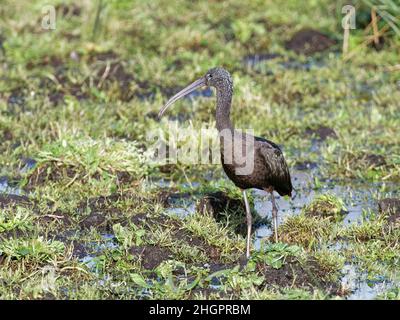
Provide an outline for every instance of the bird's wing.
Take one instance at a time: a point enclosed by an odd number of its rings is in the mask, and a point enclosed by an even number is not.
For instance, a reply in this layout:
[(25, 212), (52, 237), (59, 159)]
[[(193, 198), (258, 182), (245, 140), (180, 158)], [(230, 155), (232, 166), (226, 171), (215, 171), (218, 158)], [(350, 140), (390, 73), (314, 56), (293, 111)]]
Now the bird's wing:
[(258, 150), (265, 160), (265, 164), (269, 169), (269, 173), (268, 180), (274, 187), (277, 192), (282, 195), (290, 195), (292, 190), (292, 186), (291, 179), (288, 167), (286, 161), (282, 152), (280, 148), (275, 144), (263, 139), (264, 140), (259, 140), (259, 145)]

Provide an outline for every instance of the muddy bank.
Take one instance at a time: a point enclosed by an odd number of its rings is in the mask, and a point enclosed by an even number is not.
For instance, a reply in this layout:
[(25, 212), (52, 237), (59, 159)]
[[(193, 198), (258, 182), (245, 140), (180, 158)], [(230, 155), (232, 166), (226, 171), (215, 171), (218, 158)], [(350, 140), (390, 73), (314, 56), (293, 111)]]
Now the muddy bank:
[(298, 54), (311, 55), (316, 53), (325, 51), (333, 47), (337, 44), (336, 40), (332, 39), (328, 36), (324, 34), (319, 31), (311, 29), (303, 29), (293, 35), (291, 39), (285, 43), (285, 48), (288, 50), (292, 50)]
[(305, 134), (308, 136), (312, 136), (316, 138), (316, 139), (320, 141), (324, 141), (329, 138), (336, 139), (338, 138), (336, 131), (332, 128), (325, 126), (320, 126), (316, 128), (308, 128), (305, 130)]

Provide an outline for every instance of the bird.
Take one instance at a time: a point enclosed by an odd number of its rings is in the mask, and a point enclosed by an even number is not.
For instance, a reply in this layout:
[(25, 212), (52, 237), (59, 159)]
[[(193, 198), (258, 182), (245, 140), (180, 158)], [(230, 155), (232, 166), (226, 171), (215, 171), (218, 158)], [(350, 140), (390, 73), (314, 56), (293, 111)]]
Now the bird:
[[(228, 71), (221, 67), (215, 67), (208, 70), (206, 74), (186, 87), (170, 98), (160, 110), (158, 116), (159, 120), (169, 107), (178, 100), (196, 90), (203, 87), (214, 87), (216, 91), (216, 126), (220, 136), (221, 164), (228, 178), (241, 190), (245, 206), (247, 227), (246, 258), (250, 259), (250, 251), (252, 227), (252, 216), (246, 190), (251, 189), (259, 189), (269, 193), (272, 204), (272, 215), (274, 228), (275, 242), (278, 242), (278, 210), (275, 199), (274, 190), (281, 196), (292, 196), (293, 187), (288, 166), (281, 149), (277, 144), (264, 138), (241, 132), (234, 128), (230, 116), (233, 93), (233, 82), (232, 77)], [(242, 147), (241, 151), (233, 150), (237, 147)], [(243, 154), (243, 148), (247, 151)], [(246, 171), (244, 168), (251, 169)]]

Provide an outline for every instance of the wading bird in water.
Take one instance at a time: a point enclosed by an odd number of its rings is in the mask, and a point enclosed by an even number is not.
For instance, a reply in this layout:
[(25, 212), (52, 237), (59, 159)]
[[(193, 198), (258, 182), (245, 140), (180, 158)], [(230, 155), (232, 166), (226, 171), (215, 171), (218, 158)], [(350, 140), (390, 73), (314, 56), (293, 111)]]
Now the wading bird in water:
[[(202, 77), (186, 87), (171, 98), (167, 102), (160, 111), (158, 116), (161, 117), (164, 113), (173, 103), (197, 89), (204, 86), (210, 86), (216, 89), (217, 102), (216, 109), (216, 124), (220, 137), (221, 160), (224, 171), (233, 183), (242, 190), (246, 210), (247, 228), (247, 238), (246, 255), (248, 259), (250, 255), (250, 246), (252, 222), (252, 218), (249, 203), (246, 193), (246, 189), (256, 188), (270, 193), (272, 205), (272, 214), (274, 226), (275, 241), (278, 241), (277, 222), (277, 218), (278, 210), (275, 202), (274, 191), (283, 196), (287, 195), (291, 197), (292, 189), (292, 185), (288, 167), (281, 150), (278, 145), (266, 139), (246, 134), (240, 133), (234, 128), (230, 119), (230, 114), (233, 91), (233, 84), (231, 76), (228, 71), (218, 67), (211, 69)], [(245, 173), (243, 170), (243, 147), (246, 151), (245, 156), (245, 168), (252, 168)], [(240, 155), (238, 152), (237, 147), (240, 147)]]

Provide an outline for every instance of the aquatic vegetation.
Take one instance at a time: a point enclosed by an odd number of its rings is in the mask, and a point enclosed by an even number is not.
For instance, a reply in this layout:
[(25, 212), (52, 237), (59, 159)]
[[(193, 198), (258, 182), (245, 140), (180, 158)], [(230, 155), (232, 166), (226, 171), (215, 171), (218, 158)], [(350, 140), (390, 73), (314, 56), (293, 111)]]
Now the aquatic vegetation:
[(303, 209), (306, 215), (314, 216), (319, 217), (331, 217), (335, 220), (339, 220), (344, 217), (340, 215), (346, 211), (346, 207), (341, 199), (331, 194), (321, 194), (323, 195), (316, 196), (312, 202)]
[(284, 223), (279, 227), (279, 233), (281, 241), (296, 244), (300, 244), (307, 248), (310, 248), (317, 245), (328, 238), (333, 236), (333, 226), (329, 218), (319, 218), (314, 216), (310, 217), (303, 214), (299, 214), (301, 215), (292, 216), (286, 219)]
[(40, 237), (36, 239), (25, 240), (13, 239), (3, 240), (0, 246), (0, 253), (7, 258), (12, 259), (23, 259), (35, 261), (46, 262), (64, 253), (65, 246), (62, 242), (58, 241), (47, 241)]
[(2, 233), (14, 230), (18, 230), (23, 231), (28, 230), (33, 228), (33, 222), (34, 218), (31, 211), (26, 209), (22, 207), (18, 207), (16, 208), (12, 208), (0, 209), (0, 233)]

